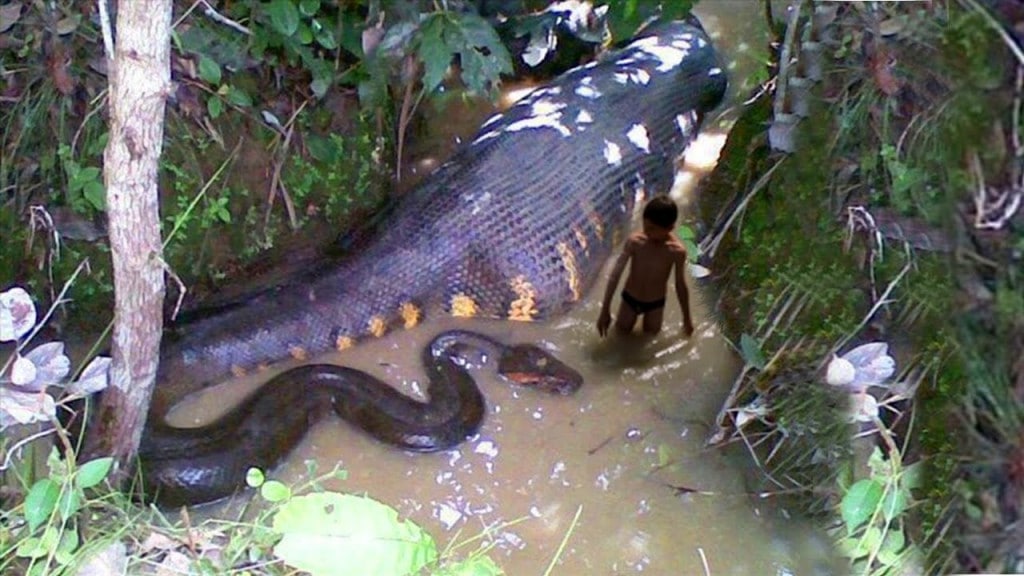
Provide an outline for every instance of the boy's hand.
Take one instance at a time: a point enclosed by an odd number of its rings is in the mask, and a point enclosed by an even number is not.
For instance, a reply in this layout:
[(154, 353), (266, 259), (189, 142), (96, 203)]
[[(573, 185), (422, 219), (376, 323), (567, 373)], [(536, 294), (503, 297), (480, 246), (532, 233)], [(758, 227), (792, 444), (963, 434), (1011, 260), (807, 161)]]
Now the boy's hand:
[(611, 323), (611, 318), (610, 313), (606, 310), (602, 310), (599, 316), (597, 323), (597, 328), (600, 336), (605, 337), (608, 331), (608, 329)]

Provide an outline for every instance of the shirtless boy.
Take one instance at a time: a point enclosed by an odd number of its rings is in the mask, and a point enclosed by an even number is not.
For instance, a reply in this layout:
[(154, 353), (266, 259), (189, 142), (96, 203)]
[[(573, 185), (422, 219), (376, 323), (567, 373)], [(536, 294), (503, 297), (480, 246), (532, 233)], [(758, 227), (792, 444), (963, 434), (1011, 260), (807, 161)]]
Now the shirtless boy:
[(678, 213), (675, 203), (667, 195), (659, 195), (648, 202), (643, 211), (643, 230), (631, 235), (627, 240), (611, 271), (597, 324), (599, 334), (604, 338), (611, 323), (610, 305), (626, 264), (630, 263), (630, 270), (622, 294), (615, 325), (617, 333), (624, 334), (631, 332), (638, 317), (643, 317), (643, 333), (656, 334), (661, 330), (669, 276), (674, 271), (676, 293), (683, 313), (685, 336), (691, 336), (694, 330), (688, 302), (688, 291), (684, 280), (687, 258), (685, 247), (672, 232)]

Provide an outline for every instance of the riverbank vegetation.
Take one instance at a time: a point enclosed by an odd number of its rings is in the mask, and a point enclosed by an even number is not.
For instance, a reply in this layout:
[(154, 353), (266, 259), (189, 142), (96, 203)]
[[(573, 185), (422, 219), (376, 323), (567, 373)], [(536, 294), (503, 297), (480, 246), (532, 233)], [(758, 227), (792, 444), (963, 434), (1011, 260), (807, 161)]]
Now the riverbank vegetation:
[(753, 97), (731, 133), (718, 167), (701, 192), (701, 216), (709, 231), (700, 247), (722, 291), (718, 309), (746, 364), (718, 418), (711, 445), (740, 444), (763, 469), (764, 496), (798, 495), (800, 507), (819, 512), (856, 575), (1020, 570), (1005, 563), (1021, 541), (1004, 531), (1017, 515), (1019, 400), (1013, 398), (1013, 362), (1021, 353), (1020, 277), (1024, 230), (1020, 222), (1020, 51), (997, 2), (951, 1), (926, 3), (799, 4), (776, 24), (781, 66), (774, 87)]

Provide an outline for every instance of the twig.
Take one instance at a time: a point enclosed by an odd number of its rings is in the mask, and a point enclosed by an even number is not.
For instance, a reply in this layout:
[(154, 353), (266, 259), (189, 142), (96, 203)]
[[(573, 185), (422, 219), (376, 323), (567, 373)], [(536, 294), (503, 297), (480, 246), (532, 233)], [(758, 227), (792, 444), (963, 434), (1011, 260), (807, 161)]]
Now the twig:
[(785, 113), (785, 101), (787, 84), (786, 80), (791, 56), (792, 47), (795, 42), (795, 37), (801, 10), (801, 0), (794, 0), (790, 5), (790, 12), (780, 56), (780, 62), (775, 100), (773, 104), (773, 115), (777, 118)]
[(826, 354), (819, 367), (819, 371), (831, 360), (833, 355), (853, 338), (871, 319), (880, 307), (889, 303), (888, 298), (892, 291), (909, 271), (913, 266), (913, 262), (908, 261), (897, 275), (888, 285), (886, 289), (855, 329), (845, 336), (833, 346), (831, 350)]
[(700, 254), (705, 254), (712, 259), (722, 239), (738, 215), (744, 211), (745, 207), (756, 193), (767, 185), (771, 176), (774, 172), (784, 161), (786, 157), (780, 157), (772, 167), (764, 173), (731, 213), (729, 217), (715, 236), (709, 240), (701, 243), (700, 250)]
[(251, 36), (253, 31), (241, 24), (222, 15), (218, 12), (205, 0), (200, 0), (200, 4), (202, 4), (204, 13), (206, 16), (217, 22), (227, 26), (243, 34)]
[(107, 4), (107, 0), (97, 0), (98, 8), (105, 51), (108, 64), (114, 62), (114, 43), (109, 14)]
[(702, 548), (698, 546), (697, 550), (699, 554), (702, 564), (705, 576), (710, 576), (710, 570), (708, 562), (705, 554)]
[(7, 470), (11, 464), (11, 460), (17, 451), (18, 451), (25, 445), (33, 441), (46, 436), (55, 432), (56, 428), (51, 427), (26, 437), (18, 441), (6, 450), (7, 452), (4, 458), (3, 463), (0, 467), (0, 471)]
[(181, 279), (170, 266), (162, 257), (159, 257), (161, 267), (165, 270), (171, 280), (173, 280), (178, 288), (179, 292), (173, 311), (171, 313), (171, 318), (172, 320), (176, 318), (181, 307), (184, 298), (187, 293), (187, 287)]
[(609, 436), (603, 440), (603, 441), (593, 448), (592, 448), (587, 451), (588, 455), (593, 455), (604, 447), (612, 440), (613, 436)]
[(281, 182), (281, 173), (294, 131), (295, 120), (307, 105), (309, 101), (305, 100), (293, 113), (286, 124), (285, 137), (279, 152), (279, 156), (275, 164), (268, 196), (264, 227), (268, 226), (272, 210), (278, 189), (280, 189), (282, 198), (289, 216), (290, 225), (294, 229), (298, 229), (298, 222), (293, 203), (285, 187)]
[(551, 573), (556, 563), (563, 552), (568, 540), (575, 528), (582, 511), (582, 505), (579, 505), (572, 522), (549, 565), (545, 571), (543, 576), (550, 576)]

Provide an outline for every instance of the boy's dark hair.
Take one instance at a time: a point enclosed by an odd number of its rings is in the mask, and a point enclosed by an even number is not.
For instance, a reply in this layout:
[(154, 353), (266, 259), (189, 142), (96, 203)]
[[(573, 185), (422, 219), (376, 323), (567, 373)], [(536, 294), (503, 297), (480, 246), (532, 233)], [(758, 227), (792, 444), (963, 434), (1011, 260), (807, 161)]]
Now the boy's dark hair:
[(678, 210), (674, 201), (667, 195), (662, 194), (652, 198), (645, 206), (643, 212), (643, 218), (662, 228), (668, 229), (672, 229), (678, 217)]

